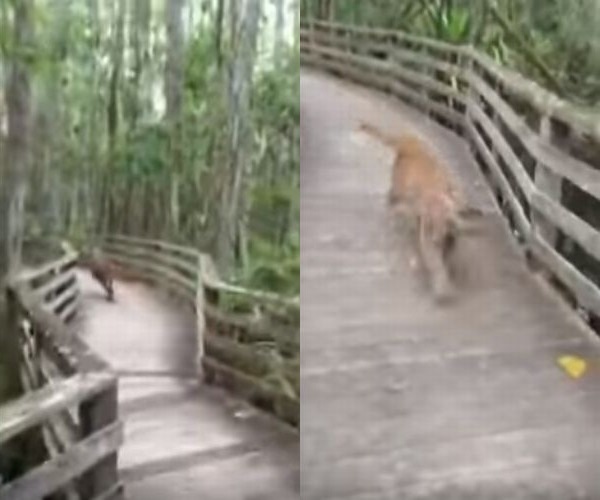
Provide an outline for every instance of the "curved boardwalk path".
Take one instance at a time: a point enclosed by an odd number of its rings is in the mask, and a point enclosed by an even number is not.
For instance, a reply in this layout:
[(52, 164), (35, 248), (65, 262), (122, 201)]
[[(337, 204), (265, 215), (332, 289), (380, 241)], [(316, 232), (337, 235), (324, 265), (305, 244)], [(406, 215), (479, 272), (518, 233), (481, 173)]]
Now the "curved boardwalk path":
[(83, 271), (79, 276), (83, 302), (83, 335), (94, 350), (111, 364), (119, 374), (119, 411), (125, 425), (125, 443), (119, 454), (119, 465), (127, 499), (136, 500), (186, 500), (197, 499), (226, 500), (290, 500), (299, 498), (298, 459), (299, 455), (297, 435), (269, 417), (228, 396), (218, 389), (199, 385), (194, 371), (196, 350), (193, 317), (190, 313), (164, 294), (140, 284), (116, 283), (116, 304), (105, 302), (101, 288)]
[(355, 130), (359, 119), (365, 119), (391, 130), (413, 129), (445, 156), (477, 205), (490, 210), (492, 202), (465, 145), (450, 133), (414, 111), (376, 93), (316, 73), (304, 71), (301, 77), (301, 219), (302, 243), (301, 266), (301, 388), (301, 482), (303, 499), (398, 500), (420, 499), (459, 500), (547, 500), (600, 499), (600, 370), (595, 366), (580, 380), (569, 379), (556, 365), (557, 356), (570, 353), (598, 359), (599, 343), (591, 332), (527, 270), (498, 213), (487, 216), (482, 233), (459, 245), (456, 267), (463, 272), (463, 292), (454, 306), (443, 309), (434, 306), (419, 274), (411, 268), (412, 248), (401, 231), (394, 232), (384, 204), (392, 154)]

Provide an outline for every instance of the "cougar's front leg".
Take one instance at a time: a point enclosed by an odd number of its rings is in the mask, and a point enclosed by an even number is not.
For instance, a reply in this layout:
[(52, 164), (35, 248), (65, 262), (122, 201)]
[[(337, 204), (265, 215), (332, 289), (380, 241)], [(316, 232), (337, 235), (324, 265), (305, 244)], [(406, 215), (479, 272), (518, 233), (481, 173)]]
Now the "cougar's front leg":
[(111, 302), (114, 302), (114, 292), (113, 283), (112, 279), (108, 278), (105, 283), (105, 287), (107, 294), (107, 300)]
[(449, 274), (444, 257), (444, 241), (438, 241), (440, 238), (435, 233), (434, 227), (428, 227), (427, 221), (421, 218), (419, 225), (419, 250), (421, 254), (421, 258), (429, 277), (433, 293), (437, 302), (442, 303), (451, 298), (452, 294), (452, 286), (450, 280)]

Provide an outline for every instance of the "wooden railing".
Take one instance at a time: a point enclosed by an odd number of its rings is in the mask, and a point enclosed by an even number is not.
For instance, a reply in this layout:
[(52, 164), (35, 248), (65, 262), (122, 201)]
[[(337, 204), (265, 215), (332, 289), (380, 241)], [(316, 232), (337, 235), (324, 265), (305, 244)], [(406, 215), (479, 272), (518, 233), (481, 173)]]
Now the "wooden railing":
[(95, 355), (76, 334), (79, 295), (74, 270), (77, 255), (69, 253), (61, 259), (33, 270), (25, 271), (9, 284), (9, 309), (11, 334), (20, 341), (21, 381), (26, 393), (21, 397), (0, 407), (0, 447), (25, 437), (40, 449), (39, 462), (22, 475), (0, 486), (0, 498), (4, 500), (23, 500), (40, 499), (57, 492), (70, 500), (104, 499), (123, 498), (117, 470), (117, 453), (123, 439), (122, 426), (117, 413), (117, 379), (105, 362)]
[(313, 21), (306, 21), (301, 26), (301, 62), (389, 93), (416, 108), (464, 137), (489, 181), (500, 207), (529, 256), (549, 274), (553, 282), (560, 284), (563, 292), (588, 318), (597, 319), (600, 311), (600, 117), (564, 101), (523, 77), (498, 65), (486, 55), (469, 46), (457, 46), (401, 32)]
[(136, 272), (138, 276), (170, 289), (192, 305), (196, 313), (199, 352), (197, 358), (206, 382), (217, 382), (293, 425), (297, 425), (299, 420), (299, 303), (297, 298), (287, 299), (275, 294), (247, 289), (227, 283), (220, 279), (210, 256), (192, 248), (157, 240), (115, 235), (104, 238), (102, 246), (105, 254), (118, 265)]

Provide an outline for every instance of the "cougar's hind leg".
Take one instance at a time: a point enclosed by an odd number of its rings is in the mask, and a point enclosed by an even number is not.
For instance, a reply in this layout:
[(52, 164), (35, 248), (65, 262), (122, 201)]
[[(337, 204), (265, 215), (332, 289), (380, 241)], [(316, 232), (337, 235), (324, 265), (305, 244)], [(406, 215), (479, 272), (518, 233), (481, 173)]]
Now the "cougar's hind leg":
[(428, 228), (427, 221), (422, 219), (419, 228), (419, 246), (422, 260), (428, 274), (433, 294), (436, 301), (441, 304), (448, 302), (453, 297), (453, 291), (447, 267), (445, 262), (444, 255), (443, 241), (438, 241), (433, 227)]
[(113, 282), (111, 279), (107, 279), (104, 285), (105, 289), (107, 293), (107, 300), (110, 302), (114, 302), (114, 293)]
[(386, 199), (388, 205), (393, 207), (393, 206), (396, 202), (396, 196), (392, 189), (390, 188), (388, 191)]

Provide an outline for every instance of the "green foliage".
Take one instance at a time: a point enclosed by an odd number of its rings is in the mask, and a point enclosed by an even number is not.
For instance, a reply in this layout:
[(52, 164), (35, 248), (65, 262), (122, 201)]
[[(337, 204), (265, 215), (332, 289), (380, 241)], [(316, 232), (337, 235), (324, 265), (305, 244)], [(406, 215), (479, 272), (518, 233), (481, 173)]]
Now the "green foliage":
[[(488, 53), (499, 63), (513, 68), (555, 91), (561, 92), (570, 99), (596, 105), (600, 96), (600, 32), (597, 28), (600, 23), (600, 3), (596, 0), (506, 0), (499, 1), (477, 0), (382, 0), (374, 2), (332, 0), (334, 4), (333, 13), (338, 21), (400, 29), (454, 43), (472, 43)], [(319, 5), (324, 5), (324, 0), (308, 0), (303, 3), (303, 16), (314, 16), (320, 12)], [(505, 24), (499, 21), (498, 15), (505, 20)]]
[[(120, 46), (118, 2), (64, 2), (60, 0), (35, 0), (33, 41), (25, 47), (13, 47), (11, 29), (14, 3), (0, 2), (0, 76), (4, 72), (8, 58), (18, 56), (31, 62), (35, 116), (33, 126), (35, 147), (27, 206), (26, 232), (33, 238), (68, 236), (82, 243), (102, 232), (127, 232), (169, 239), (210, 251), (214, 249), (226, 174), (227, 146), (227, 63), (230, 51), (228, 17), (223, 18), (223, 65), (218, 67), (212, 17), (206, 14), (191, 31), (184, 44), (183, 109), (177, 137), (164, 120), (164, 1), (152, 2), (147, 13), (126, 0), (124, 42)], [(247, 221), (247, 255), (240, 257), (235, 274), (241, 281), (269, 289), (293, 292), (298, 289), (299, 161), (299, 54), (290, 47), (283, 51), (282, 66), (277, 71), (269, 61), (255, 69), (251, 98), (252, 155), (248, 173), (243, 221)], [(180, 164), (173, 165), (173, 148), (180, 148)], [(114, 125), (114, 137), (108, 134)]]
[(169, 140), (168, 129), (161, 123), (142, 126), (131, 132), (126, 141), (121, 144), (114, 162), (115, 174), (125, 180), (130, 180), (137, 182), (160, 179), (167, 168)]
[(458, 6), (454, 8), (445, 8), (442, 2), (425, 2), (426, 23), (425, 30), (432, 33), (438, 39), (454, 43), (463, 43), (467, 42), (471, 34), (472, 20), (470, 12), (466, 8)]

